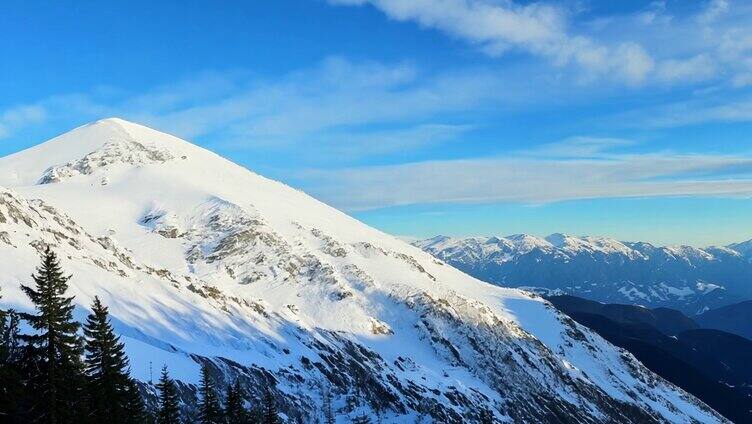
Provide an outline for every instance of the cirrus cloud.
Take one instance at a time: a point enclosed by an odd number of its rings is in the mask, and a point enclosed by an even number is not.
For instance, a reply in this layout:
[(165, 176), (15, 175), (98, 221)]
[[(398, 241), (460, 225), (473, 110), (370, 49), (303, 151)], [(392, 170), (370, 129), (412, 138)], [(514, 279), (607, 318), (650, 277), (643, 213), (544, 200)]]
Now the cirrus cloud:
[(697, 83), (722, 78), (738, 87), (752, 81), (752, 62), (747, 54), (752, 20), (752, 9), (743, 3), (720, 0), (697, 2), (693, 14), (671, 13), (665, 2), (657, 1), (628, 13), (593, 18), (566, 3), (534, 2), (521, 4), (514, 1), (474, 0), (329, 0), (330, 4), (353, 6), (371, 5), (396, 21), (416, 23), (424, 28), (437, 30), (475, 46), (491, 56), (500, 56), (511, 50), (523, 51), (559, 67), (572, 67), (577, 69), (581, 82), (606, 79), (635, 86), (653, 84)]
[(611, 152), (632, 143), (626, 140), (577, 137), (541, 148), (504, 157), (463, 160), (427, 161), (395, 165), (333, 170), (310, 170), (300, 175), (312, 192), (326, 201), (346, 210), (362, 210), (413, 204), (509, 202), (527, 204), (542, 204), (568, 200), (603, 198), (688, 196), (752, 196), (752, 155), (679, 154), (670, 152), (637, 154)]

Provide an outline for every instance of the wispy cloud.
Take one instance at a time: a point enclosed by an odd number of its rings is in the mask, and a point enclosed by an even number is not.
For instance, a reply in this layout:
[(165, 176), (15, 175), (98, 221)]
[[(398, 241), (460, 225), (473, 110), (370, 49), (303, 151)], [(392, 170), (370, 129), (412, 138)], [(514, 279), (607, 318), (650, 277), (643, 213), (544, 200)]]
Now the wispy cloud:
[(308, 171), (302, 176), (314, 193), (323, 199), (347, 210), (369, 209), (410, 204), (437, 203), (509, 202), (537, 204), (569, 200), (595, 198), (682, 196), (752, 196), (752, 156), (742, 155), (681, 154), (658, 153), (636, 154), (615, 153), (611, 150), (625, 145), (625, 140), (580, 138), (550, 145), (548, 149), (541, 149), (501, 158), (485, 158), (470, 160), (429, 161), (397, 165), (352, 169)]
[(17, 131), (31, 125), (41, 122), (45, 119), (46, 111), (44, 107), (40, 105), (22, 105), (9, 108), (0, 113), (0, 139), (8, 137)]
[(511, 49), (520, 49), (544, 58), (559, 66), (573, 64), (591, 73), (600, 75), (613, 74), (630, 83), (640, 83), (654, 66), (653, 60), (640, 45), (630, 42), (619, 43), (612, 46), (602, 44), (589, 37), (570, 33), (569, 27), (570, 11), (564, 8), (542, 3), (519, 5), (512, 2), (504, 2), (477, 0), (422, 0), (406, 2), (397, 0), (330, 0), (332, 4), (349, 5), (371, 4), (381, 10), (391, 18), (402, 21), (414, 21), (424, 27), (437, 29), (478, 46), (490, 55), (500, 55)]
[(752, 73), (752, 63), (745, 59), (748, 48), (746, 41), (750, 36), (752, 12), (744, 3), (721, 0), (693, 3), (698, 8), (691, 14), (672, 14), (664, 2), (653, 2), (650, 6), (624, 14), (611, 16), (583, 17), (578, 9), (541, 2), (526, 2), (483, 0), (417, 0), (408, 2), (397, 0), (328, 0), (335, 5), (371, 5), (397, 21), (414, 22), (425, 28), (435, 29), (467, 42), (492, 56), (499, 56), (511, 50), (523, 51), (559, 67), (575, 67), (581, 80), (607, 79), (632, 85), (690, 83), (724, 77), (742, 85)]
[[(436, 146), (456, 139), (474, 128), (469, 125), (443, 124), (433, 124), (429, 123), (384, 130), (370, 130), (354, 129), (307, 136), (306, 143), (313, 148), (305, 150), (317, 158), (324, 156), (337, 158), (341, 160), (351, 160), (360, 158), (411, 152)], [(241, 140), (222, 143), (225, 148), (245, 150), (248, 146), (245, 141)], [(281, 142), (268, 142), (268, 149), (283, 151), (291, 147), (289, 143)]]
[(239, 71), (205, 73), (137, 94), (132, 94), (115, 89), (50, 96), (35, 103), (0, 113), (0, 126), (8, 135), (37, 118), (55, 122), (65, 122), (75, 119), (77, 124), (107, 116), (122, 116), (189, 139), (199, 139), (221, 148), (308, 152), (312, 155), (339, 155), (343, 159), (413, 150), (448, 141), (471, 130), (479, 113), (492, 105), (497, 109), (529, 102), (532, 97), (544, 98), (545, 94), (531, 89), (536, 83), (534, 78), (520, 79), (516, 76), (479, 68), (427, 73), (410, 63), (355, 62), (339, 57), (330, 57), (311, 67), (297, 70), (272, 78)]
[[(530, 101), (530, 96), (550, 97), (551, 91), (530, 89), (540, 81), (511, 79), (484, 69), (427, 74), (410, 63), (352, 62), (335, 56), (313, 67), (271, 79), (254, 76), (244, 72), (209, 73), (136, 95), (114, 90), (53, 96), (30, 105), (18, 106), (0, 113), (0, 128), (8, 134), (41, 121), (75, 117), (78, 123), (111, 115), (124, 116), (188, 138), (208, 137), (226, 148), (276, 149), (285, 154), (333, 157), (337, 166), (346, 166), (352, 159), (427, 149), (456, 140), (472, 144), (475, 118), (486, 108), (506, 107)], [(621, 138), (579, 136), (498, 157), (458, 160), (412, 162), (396, 165), (307, 171), (294, 178), (313, 194), (344, 209), (365, 209), (413, 203), (457, 202), (495, 202), (542, 203), (585, 198), (651, 196), (745, 196), (752, 195), (752, 156), (742, 155), (631, 153), (634, 142)], [(694, 102), (643, 112), (633, 121), (668, 127), (700, 122), (752, 120), (752, 102), (742, 99), (735, 102)]]
[(706, 124), (723, 123), (733, 123), (752, 122), (752, 97), (746, 96), (739, 96), (732, 98), (723, 94), (723, 96), (703, 96), (697, 99), (673, 102), (661, 105), (647, 107), (618, 114), (607, 119), (607, 121), (617, 123), (622, 126), (649, 128), (662, 128), (666, 129)]
[(614, 153), (615, 150), (637, 144), (632, 140), (620, 138), (581, 136), (574, 136), (557, 142), (545, 144), (538, 147), (532, 148), (518, 152), (519, 155), (524, 156), (542, 158), (605, 158)]

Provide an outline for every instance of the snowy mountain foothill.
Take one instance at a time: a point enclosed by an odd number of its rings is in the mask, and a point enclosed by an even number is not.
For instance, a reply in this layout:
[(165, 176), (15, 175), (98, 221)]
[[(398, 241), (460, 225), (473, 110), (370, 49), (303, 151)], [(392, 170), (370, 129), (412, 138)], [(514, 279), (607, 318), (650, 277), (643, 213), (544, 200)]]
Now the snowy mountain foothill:
[[(565, 316), (536, 294), (484, 283), (413, 246), (371, 228), (291, 187), (265, 178), (181, 139), (114, 117), (85, 125), (37, 146), (0, 159), (0, 307), (30, 310), (32, 306), (18, 285), (28, 283), (43, 250), (50, 245), (71, 277), (70, 294), (75, 296), (77, 319), (83, 320), (95, 295), (109, 308), (113, 323), (126, 345), (132, 372), (146, 393), (155, 392), (152, 383), (164, 363), (179, 382), (183, 399), (188, 404), (204, 363), (222, 385), (238, 380), (249, 391), (259, 397), (262, 387), (270, 387), (285, 421), (306, 423), (319, 421), (323, 392), (331, 392), (338, 422), (344, 423), (361, 414), (389, 423), (435, 422), (440, 423), (478, 422), (482, 411), (490, 412), (498, 422), (661, 423), (711, 423), (728, 421), (695, 398), (647, 370), (632, 356)], [(520, 239), (518, 249), (564, 251), (548, 241)], [(620, 244), (597, 247), (627, 258), (645, 253)], [(571, 248), (587, 250), (598, 244), (588, 242)], [(484, 252), (467, 252), (469, 258)]]
[(677, 309), (691, 315), (752, 298), (752, 241), (720, 247), (697, 248), (688, 246), (672, 246), (662, 247), (643, 242), (623, 242), (608, 238), (584, 237), (556, 234), (544, 238), (523, 234), (504, 237), (479, 237), (457, 238), (443, 236), (417, 241), (413, 244), (443, 261), (479, 279), (502, 286), (522, 288), (544, 295), (572, 295), (607, 303), (637, 304), (650, 307), (667, 307)]

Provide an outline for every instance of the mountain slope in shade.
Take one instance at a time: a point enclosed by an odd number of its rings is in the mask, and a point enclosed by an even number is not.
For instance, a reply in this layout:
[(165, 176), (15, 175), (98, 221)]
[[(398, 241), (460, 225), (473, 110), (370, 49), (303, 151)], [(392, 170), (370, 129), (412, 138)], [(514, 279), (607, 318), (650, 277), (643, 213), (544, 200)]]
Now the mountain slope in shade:
[(661, 308), (655, 310), (633, 305), (604, 304), (570, 296), (553, 296), (548, 299), (559, 309), (580, 323), (589, 327), (611, 342), (630, 351), (650, 369), (698, 397), (735, 422), (752, 422), (752, 348), (752, 340), (722, 331), (711, 329), (698, 329), (698, 325), (678, 311)]
[(703, 327), (717, 329), (742, 336), (752, 340), (752, 300), (742, 302), (707, 311), (695, 317), (695, 320), (700, 323)]
[(592, 329), (614, 344), (623, 348), (633, 354), (646, 366), (664, 378), (698, 397), (735, 422), (742, 423), (752, 421), (752, 400), (742, 387), (737, 388), (729, 385), (720, 378), (726, 375), (720, 370), (725, 370), (724, 364), (714, 356), (692, 351), (683, 341), (668, 337), (646, 324), (619, 324), (601, 315), (584, 313), (573, 313), (569, 315), (578, 322)]
[(386, 422), (414, 422), (420, 417), (446, 423), (475, 422), (483, 409), (490, 409), (497, 419), (518, 422), (722, 422), (726, 420), (698, 400), (654, 375), (633, 358), (562, 314), (542, 299), (519, 290), (501, 288), (480, 282), (401, 241), (370, 228), (296, 190), (260, 176), (183, 140), (115, 118), (86, 125), (31, 149), (0, 159), (0, 258), (3, 306), (27, 310), (31, 305), (18, 289), (37, 265), (39, 252), (50, 244), (58, 253), (66, 270), (74, 275), (70, 282), (80, 320), (96, 294), (109, 306), (115, 326), (124, 339), (135, 375), (149, 392), (152, 371), (167, 362), (173, 375), (181, 381), (183, 399), (188, 403), (202, 363), (208, 364), (214, 376), (225, 383), (238, 378), (251, 393), (260, 394), (261, 387), (270, 386), (288, 422), (311, 422), (318, 418), (324, 389), (331, 389), (339, 423), (365, 413)]
[(665, 308), (659, 308), (651, 309), (633, 305), (615, 304), (607, 304), (567, 295), (548, 297), (548, 300), (559, 309), (565, 312), (575, 312), (601, 315), (617, 323), (638, 325), (646, 324), (669, 336), (673, 336), (686, 331), (698, 329), (699, 325), (690, 318), (676, 310)]
[(750, 243), (700, 249), (687, 246), (660, 247), (640, 242), (622, 242), (608, 238), (576, 237), (560, 234), (554, 234), (544, 238), (528, 235), (517, 235), (506, 237), (485, 237), (455, 238), (440, 236), (412, 243), (438, 258), (479, 279), (503, 286), (524, 288), (548, 295), (568, 294), (607, 303), (639, 304), (652, 307), (662, 306), (680, 310), (689, 315), (752, 298), (752, 250), (744, 248)]

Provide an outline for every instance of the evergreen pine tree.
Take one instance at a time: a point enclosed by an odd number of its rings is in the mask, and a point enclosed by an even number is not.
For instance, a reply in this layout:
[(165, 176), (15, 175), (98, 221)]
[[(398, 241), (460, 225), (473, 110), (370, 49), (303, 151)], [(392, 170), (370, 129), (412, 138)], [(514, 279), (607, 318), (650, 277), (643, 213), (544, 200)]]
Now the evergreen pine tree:
[(199, 404), (199, 416), (201, 424), (220, 424), (223, 420), (219, 396), (214, 383), (211, 378), (207, 364), (203, 363), (201, 370), (201, 378), (199, 390), (200, 399)]
[[(18, 315), (12, 310), (8, 310), (8, 311), (0, 309), (0, 367), (13, 360), (17, 353), (18, 349)], [(0, 290), (0, 299), (2, 299), (2, 293)]]
[(20, 349), (18, 337), (19, 333), (19, 315), (13, 310), (5, 311), (0, 309), (0, 421), (15, 422), (25, 421), (22, 415), (22, 405), (24, 401), (24, 390), (20, 365)]
[(239, 381), (235, 380), (234, 384), (228, 386), (227, 391), (225, 414), (226, 420), (228, 424), (250, 424), (250, 415), (244, 405), (244, 399)]
[(162, 369), (160, 380), (156, 386), (160, 393), (159, 398), (159, 408), (156, 419), (156, 424), (179, 424), (180, 420), (179, 401), (177, 389), (174, 381), (170, 379), (166, 364)]
[(261, 424), (279, 424), (279, 420), (277, 411), (276, 400), (270, 389), (265, 385), (263, 396), (263, 403), (261, 420)]
[(123, 419), (124, 424), (145, 424), (147, 421), (147, 416), (143, 399), (138, 388), (136, 381), (128, 378), (123, 405), (125, 413)]
[(95, 423), (123, 422), (125, 414), (125, 404), (129, 381), (128, 371), (128, 360), (125, 354), (123, 344), (113, 330), (108, 315), (108, 310), (96, 296), (92, 305), (92, 311), (84, 325), (85, 345), (85, 371), (89, 388), (90, 410), (91, 420)]
[(190, 397), (186, 405), (191, 407), (185, 408), (181, 411), (181, 422), (188, 424), (200, 424), (200, 412), (196, 405), (198, 405), (198, 400), (197, 393), (190, 392), (186, 394)]
[(24, 313), (20, 315), (37, 332), (18, 336), (26, 343), (26, 362), (33, 374), (27, 384), (27, 390), (35, 394), (36, 401), (30, 417), (33, 421), (42, 420), (51, 424), (80, 422), (85, 409), (82, 400), (84, 378), (81, 361), (82, 343), (78, 333), (80, 324), (73, 320), (73, 297), (66, 297), (67, 283), (70, 277), (64, 275), (55, 253), (48, 247), (43, 256), (41, 265), (32, 277), (35, 283), (34, 288), (21, 284), (21, 288), (30, 299), (36, 308), (37, 314)]

